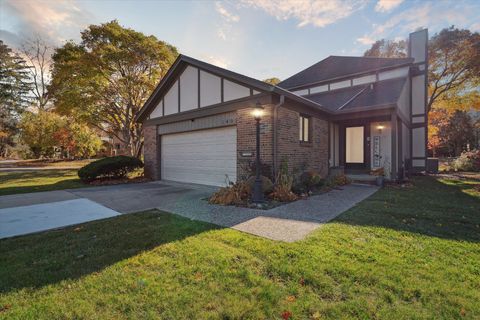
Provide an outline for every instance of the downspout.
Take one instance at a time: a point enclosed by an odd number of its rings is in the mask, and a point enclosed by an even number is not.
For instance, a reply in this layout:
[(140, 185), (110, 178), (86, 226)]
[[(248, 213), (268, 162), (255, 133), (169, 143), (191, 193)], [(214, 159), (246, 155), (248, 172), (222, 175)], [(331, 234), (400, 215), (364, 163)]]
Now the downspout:
[(273, 178), (275, 179), (278, 169), (278, 158), (277, 160), (278, 152), (278, 148), (277, 144), (278, 140), (277, 124), (278, 120), (278, 109), (284, 104), (285, 100), (285, 99), (284, 95), (280, 95), (280, 100), (278, 104), (274, 105), (273, 110), (273, 124), (272, 122), (273, 128), (273, 160), (273, 173), (274, 177)]

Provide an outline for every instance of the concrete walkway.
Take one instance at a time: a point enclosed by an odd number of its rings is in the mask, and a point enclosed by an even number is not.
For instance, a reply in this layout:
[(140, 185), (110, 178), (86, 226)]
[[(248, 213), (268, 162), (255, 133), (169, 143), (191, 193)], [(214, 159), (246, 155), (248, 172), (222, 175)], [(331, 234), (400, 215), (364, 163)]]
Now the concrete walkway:
[(171, 212), (196, 220), (205, 221), (271, 239), (276, 240), (291, 242), (303, 239), (311, 232), (373, 194), (377, 191), (378, 187), (369, 185), (351, 184), (331, 191), (327, 193), (311, 197), (267, 210), (245, 208), (229, 206), (210, 205), (205, 199), (212, 193), (201, 188), (193, 188), (190, 192), (183, 194), (174, 201), (166, 201), (156, 207), (161, 210)]
[[(349, 185), (321, 195), (314, 196), (268, 210), (264, 210), (225, 206), (211, 205), (205, 200), (218, 188), (205, 186), (161, 181), (147, 183), (116, 185), (5, 196), (0, 196), (0, 222), (3, 228), (11, 228), (3, 224), (16, 223), (28, 225), (37, 224), (39, 220), (29, 217), (29, 213), (40, 210), (44, 213), (62, 211), (65, 217), (53, 213), (50, 218), (52, 222), (40, 224), (33, 232), (104, 218), (107, 211), (99, 209), (99, 216), (87, 214), (91, 207), (82, 208), (82, 202), (71, 202), (69, 207), (62, 206), (58, 203), (71, 201), (88, 200), (116, 213), (131, 213), (155, 208), (180, 215), (191, 219), (209, 222), (271, 239), (291, 242), (302, 239), (312, 231), (371, 195), (378, 190), (375, 186)], [(20, 221), (11, 220), (16, 216)], [(77, 209), (71, 209), (74, 203)], [(0, 231), (0, 238), (4, 237)]]

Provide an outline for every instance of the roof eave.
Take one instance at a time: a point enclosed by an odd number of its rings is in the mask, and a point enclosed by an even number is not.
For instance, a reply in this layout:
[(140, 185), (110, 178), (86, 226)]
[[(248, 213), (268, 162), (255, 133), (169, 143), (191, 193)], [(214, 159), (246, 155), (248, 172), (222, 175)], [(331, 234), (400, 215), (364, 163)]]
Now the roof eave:
[(235, 72), (218, 67), (184, 55), (179, 55), (166, 74), (159, 83), (153, 92), (144, 104), (135, 119), (136, 122), (143, 122), (152, 107), (152, 103), (166, 85), (176, 73), (179, 69), (181, 64), (189, 64), (202, 70), (208, 71), (218, 76), (232, 79), (242, 83), (254, 89), (264, 92), (273, 92), (275, 87), (275, 86), (269, 84), (262, 81), (245, 76)]
[(339, 81), (356, 76), (362, 76), (360, 75), (370, 74), (374, 72), (378, 72), (408, 66), (413, 65), (413, 62), (406, 62), (404, 63), (392, 66), (385, 67), (372, 69), (365, 71), (349, 74), (337, 77), (330, 78), (323, 80), (304, 84), (282, 89), (287, 90), (297, 90), (301, 89), (315, 85), (321, 85), (332, 82), (333, 81)]

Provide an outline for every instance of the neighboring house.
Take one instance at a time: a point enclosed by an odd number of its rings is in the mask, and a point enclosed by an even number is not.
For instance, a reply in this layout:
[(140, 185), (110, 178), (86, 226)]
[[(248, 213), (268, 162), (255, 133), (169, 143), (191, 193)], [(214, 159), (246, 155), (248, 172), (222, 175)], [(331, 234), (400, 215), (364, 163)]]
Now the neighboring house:
[(341, 167), (347, 171), (366, 172), (376, 168), (385, 168), (387, 178), (397, 180), (405, 174), (424, 171), (426, 163), (427, 121), (427, 29), (410, 34), (409, 58), (379, 58), (331, 56), (294, 75), (275, 86), (182, 55), (176, 61), (146, 103), (136, 119), (144, 124), (144, 146), (145, 174), (151, 178), (212, 185), (225, 185), (225, 176), (234, 181), (244, 176), (245, 164), (255, 159), (255, 121), (250, 112), (257, 102), (261, 103), (266, 110), (261, 122), (261, 159), (277, 172), (283, 159), (287, 159), (290, 170), (316, 170), (325, 176), (332, 168)]

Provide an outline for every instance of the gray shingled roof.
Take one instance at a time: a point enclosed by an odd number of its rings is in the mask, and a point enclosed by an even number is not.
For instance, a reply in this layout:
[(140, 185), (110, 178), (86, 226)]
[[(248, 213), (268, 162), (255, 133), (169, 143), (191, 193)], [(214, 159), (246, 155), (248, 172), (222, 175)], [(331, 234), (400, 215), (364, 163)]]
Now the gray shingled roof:
[(380, 106), (395, 104), (397, 103), (400, 97), (401, 93), (406, 81), (406, 78), (398, 78), (372, 83), (373, 84), (362, 85), (321, 93), (306, 96), (306, 98), (319, 104), (334, 112), (340, 110), (349, 110), (357, 108)]
[(414, 58), (387, 58), (365, 57), (330, 56), (329, 57), (307, 68), (279, 83), (278, 86), (283, 88), (288, 89), (339, 77), (345, 76), (351, 74), (359, 73), (413, 62)]

